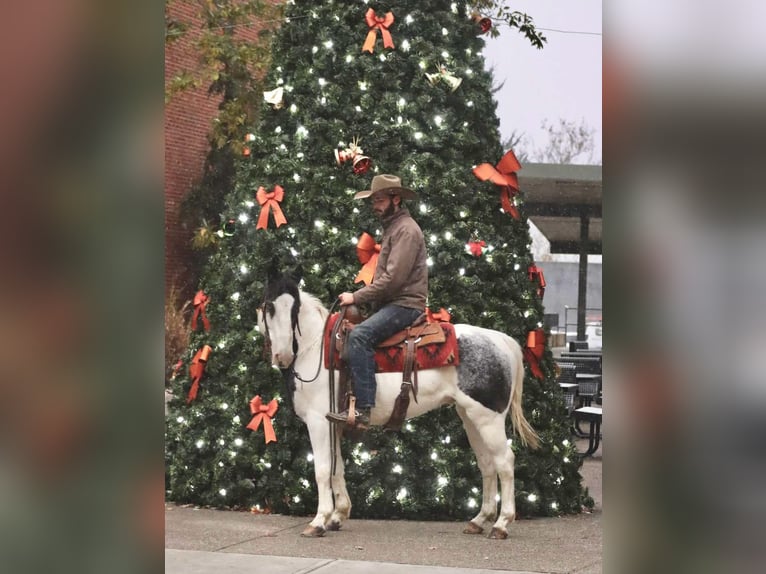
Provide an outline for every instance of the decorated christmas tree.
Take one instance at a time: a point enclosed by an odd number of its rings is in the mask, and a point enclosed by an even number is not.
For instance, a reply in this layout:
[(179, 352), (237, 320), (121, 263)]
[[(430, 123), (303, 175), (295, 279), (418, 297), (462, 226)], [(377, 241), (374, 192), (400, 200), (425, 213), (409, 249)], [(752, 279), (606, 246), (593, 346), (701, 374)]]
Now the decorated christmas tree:
[[(246, 136), (234, 187), (227, 191), (216, 244), (211, 247), (195, 303), (195, 331), (185, 368), (176, 379), (166, 427), (167, 499), (176, 502), (304, 515), (314, 514), (318, 503), (307, 427), (292, 412), (282, 375), (263, 354), (264, 339), (255, 322), (270, 272), (288, 272), (329, 308), (341, 292), (351, 290), (364, 258), (359, 239), (365, 233), (380, 238), (381, 225), (364, 203), (351, 198), (379, 173), (397, 174), (419, 197), (406, 205), (423, 230), (429, 251), (430, 311), (448, 310), (454, 323), (467, 323), (504, 331), (525, 347), (524, 413), (541, 438), (541, 448), (529, 451), (515, 439), (517, 512), (520, 517), (575, 513), (592, 504), (583, 486), (550, 350), (545, 347), (541, 280), (529, 250), (531, 242), (516, 174), (521, 168), (510, 151), (501, 148), (490, 75), (481, 55), (486, 29), (463, 4), (441, 0), (373, 2), (310, 1), (287, 3), (284, 22), (276, 35), (260, 124)], [(481, 476), (459, 419), (451, 406), (408, 421), (399, 434), (372, 430), (344, 444), (347, 482), (355, 518), (468, 519), (481, 503)], [(270, 405), (269, 412), (254, 416), (260, 405)]]

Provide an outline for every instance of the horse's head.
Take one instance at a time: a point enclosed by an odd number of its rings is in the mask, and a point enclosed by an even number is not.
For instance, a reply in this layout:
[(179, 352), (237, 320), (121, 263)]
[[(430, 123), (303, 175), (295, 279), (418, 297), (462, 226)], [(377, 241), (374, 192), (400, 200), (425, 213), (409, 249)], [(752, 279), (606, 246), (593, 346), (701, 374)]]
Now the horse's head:
[(264, 334), (269, 341), (272, 355), (272, 364), (284, 369), (291, 365), (298, 349), (296, 331), (300, 332), (298, 317), (300, 309), (300, 295), (297, 284), (292, 280), (284, 278), (267, 284), (262, 305), (259, 309), (257, 319), (260, 332)]

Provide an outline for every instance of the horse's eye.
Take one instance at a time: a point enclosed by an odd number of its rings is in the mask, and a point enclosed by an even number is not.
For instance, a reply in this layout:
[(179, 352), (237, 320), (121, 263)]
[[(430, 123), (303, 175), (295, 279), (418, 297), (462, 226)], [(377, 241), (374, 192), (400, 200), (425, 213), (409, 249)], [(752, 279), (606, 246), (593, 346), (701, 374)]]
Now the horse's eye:
[(270, 315), (269, 316), (273, 317), (275, 313), (275, 308), (272, 302), (267, 302), (265, 303), (264, 304), (264, 311), (268, 313)]

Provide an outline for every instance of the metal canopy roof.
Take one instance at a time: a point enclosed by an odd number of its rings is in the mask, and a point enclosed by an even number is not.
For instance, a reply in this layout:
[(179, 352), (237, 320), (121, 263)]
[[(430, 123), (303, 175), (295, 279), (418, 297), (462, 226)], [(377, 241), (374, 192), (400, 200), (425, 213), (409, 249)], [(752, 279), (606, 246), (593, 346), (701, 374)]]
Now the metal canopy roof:
[(602, 254), (602, 165), (570, 165), (535, 163), (528, 163), (518, 173), (519, 182), (524, 198), (524, 210), (531, 220), (551, 243), (551, 253), (580, 253), (581, 224), (587, 221), (588, 239), (587, 253)]

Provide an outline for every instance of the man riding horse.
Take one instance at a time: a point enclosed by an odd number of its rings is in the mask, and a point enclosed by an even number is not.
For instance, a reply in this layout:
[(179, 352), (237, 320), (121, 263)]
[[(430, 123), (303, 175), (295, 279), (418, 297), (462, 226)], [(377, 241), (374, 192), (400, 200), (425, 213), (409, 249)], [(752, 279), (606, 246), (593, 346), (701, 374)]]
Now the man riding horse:
[(351, 331), (347, 343), (348, 361), (356, 398), (356, 405), (339, 413), (328, 412), (326, 416), (333, 423), (345, 425), (352, 421), (357, 428), (366, 428), (370, 422), (370, 410), (375, 407), (376, 387), (375, 348), (389, 337), (413, 323), (425, 310), (428, 288), (428, 272), (426, 260), (426, 247), (422, 231), (401, 200), (415, 199), (416, 195), (412, 190), (402, 187), (400, 177), (383, 173), (374, 177), (369, 190), (359, 191), (353, 199), (370, 198), (373, 211), (382, 222), (384, 230), (379, 257), (372, 282), (353, 293), (344, 291), (338, 297), (342, 306), (370, 304), (376, 311)]

